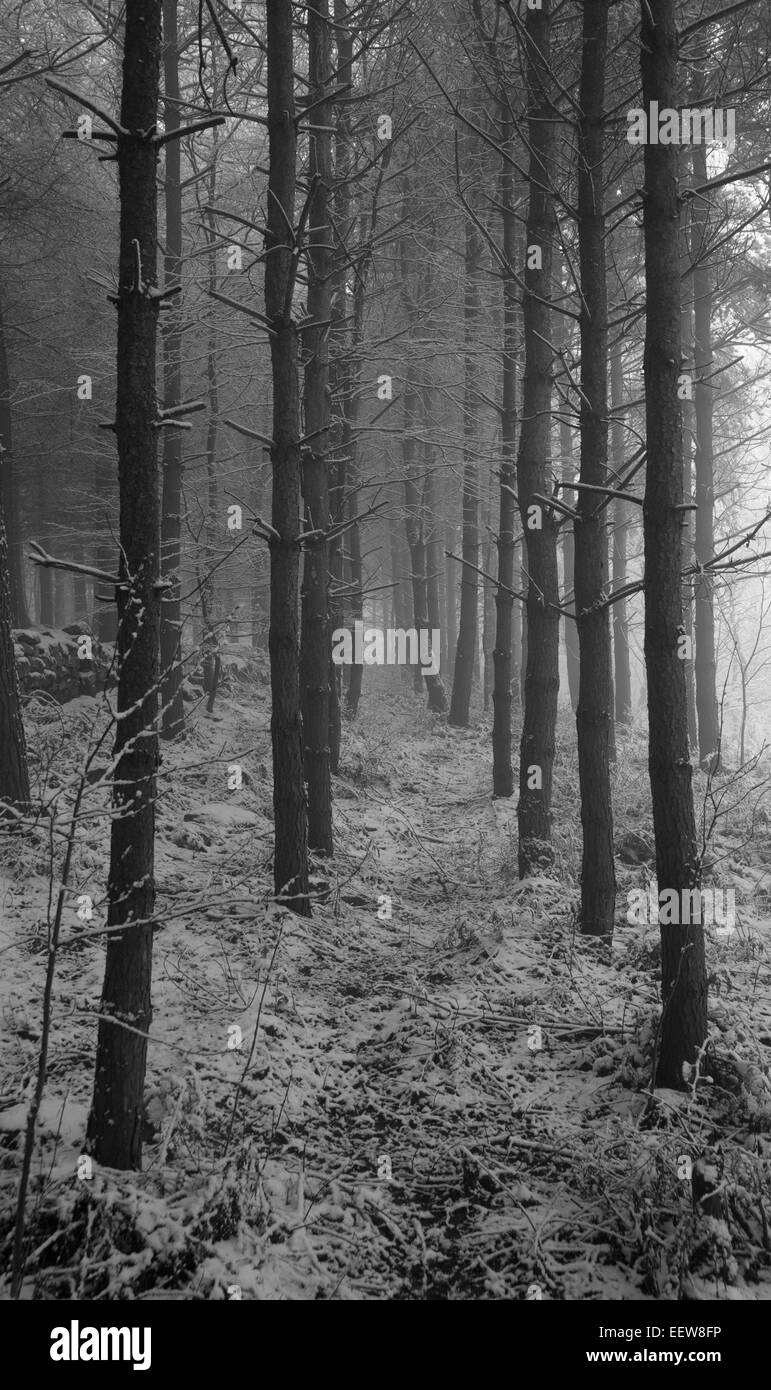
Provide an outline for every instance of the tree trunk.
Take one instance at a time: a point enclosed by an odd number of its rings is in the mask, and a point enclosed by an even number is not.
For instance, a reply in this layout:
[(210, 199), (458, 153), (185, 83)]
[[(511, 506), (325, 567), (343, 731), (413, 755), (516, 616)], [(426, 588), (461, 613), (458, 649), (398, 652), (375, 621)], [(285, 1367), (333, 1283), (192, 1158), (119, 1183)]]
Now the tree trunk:
[(479, 232), (468, 217), (465, 230), (464, 359), (464, 396), (463, 419), (464, 457), (462, 496), (462, 556), (460, 612), (452, 691), (448, 721), (454, 727), (468, 727), (478, 629), (479, 506), (476, 454), (479, 446), (478, 346), (477, 337), (480, 312), (479, 279), (482, 244)]
[[(681, 202), (680, 215), (681, 347), (682, 358), (681, 371), (693, 377), (693, 280), (691, 272), (688, 229), (689, 207)], [(681, 401), (683, 452), (683, 480), (685, 500), (692, 501), (692, 468), (696, 434), (696, 424), (693, 400), (686, 395)], [(686, 686), (687, 716), (690, 749), (695, 753), (698, 743), (694, 665), (692, 657), (685, 656), (683, 662)], [(683, 579), (682, 587), (685, 634), (689, 640), (689, 651), (693, 651), (694, 629), (693, 578)], [(692, 565), (694, 560), (694, 530), (693, 511), (687, 511), (683, 519), (683, 561), (686, 568)], [(685, 177), (688, 168), (687, 157), (691, 151), (685, 149), (680, 151), (679, 172)]]
[[(482, 640), (483, 662), (483, 708), (486, 713), (490, 707), (494, 685), (495, 612), (494, 593), (490, 583), (484, 579), (482, 589)], [(493, 559), (493, 541), (488, 537), (484, 542), (483, 567), (486, 574), (492, 573)]]
[[(566, 619), (564, 625), (564, 639), (569, 695), (572, 711), (577, 712), (579, 697), (580, 659), (578, 633), (575, 620)], [(562, 527), (563, 577), (564, 605), (570, 612), (575, 613), (575, 548), (574, 523), (566, 518)], [(571, 485), (576, 476), (573, 461), (572, 432), (569, 421), (560, 418), (560, 449), (563, 482)], [(567, 488), (563, 494), (572, 506), (574, 494)]]
[[(429, 635), (428, 648), (441, 669), (441, 639), (439, 585), (440, 563), (438, 539), (439, 521), (436, 510), (436, 450), (433, 438), (434, 422), (434, 388), (431, 367), (426, 365), (423, 392), (423, 473), (421, 523), (424, 546), (423, 558), (425, 567), (425, 618)], [(433, 303), (434, 262), (437, 254), (436, 241), (436, 225), (433, 219), (426, 246), (427, 262), (421, 298), (424, 305)], [(429, 710), (435, 713), (447, 713), (447, 698), (442, 675), (425, 676)], [(429, 310), (425, 321), (426, 331), (430, 334), (436, 326)], [(439, 650), (433, 651), (433, 631), (440, 633)]]
[[(349, 499), (348, 519), (353, 522), (348, 533), (349, 554), (350, 592), (351, 601), (350, 612), (354, 622), (363, 620), (363, 577), (360, 530), (353, 509), (356, 505), (354, 499)], [(363, 680), (363, 662), (353, 662), (350, 668), (349, 679), (346, 695), (346, 712), (352, 719), (356, 717), (361, 696)]]
[(59, 629), (64, 628), (70, 620), (69, 616), (70, 610), (69, 595), (72, 585), (72, 577), (68, 572), (57, 571), (58, 578), (53, 590), (54, 626)]
[[(428, 629), (431, 634), (436, 631), (441, 634), (440, 571), (443, 578), (443, 568), (440, 564), (440, 551), (437, 535), (440, 523), (436, 509), (435, 448), (430, 436), (432, 421), (430, 405), (432, 393), (427, 389), (424, 403), (426, 434), (424, 445), (424, 469), (425, 473), (424, 492), (426, 585), (426, 612)], [(438, 675), (433, 691), (433, 708), (435, 712), (446, 712), (447, 704), (443, 680)], [(435, 654), (441, 663), (441, 636), (440, 649)]]
[[(615, 724), (629, 725), (632, 715), (631, 678), (627, 600), (623, 598), (616, 601), (612, 606), (615, 710)], [(622, 354), (619, 346), (611, 354), (611, 377), (612, 419), (611, 436), (614, 473), (616, 482), (623, 476), (625, 431), (622, 414), (623, 396), (623, 373)], [(630, 524), (630, 509), (633, 505), (618, 498), (614, 504), (612, 567), (612, 588), (614, 593), (627, 584), (627, 541)]]
[[(404, 430), (402, 447), (405, 485), (405, 509), (407, 538), (409, 549), (413, 607), (413, 625), (419, 640), (421, 632), (429, 628), (424, 506), (424, 494), (419, 485), (418, 474), (419, 449), (417, 435), (419, 394), (409, 374), (403, 391), (404, 413)], [(446, 698), (441, 678), (437, 675), (426, 675), (425, 679), (429, 709), (438, 712), (446, 711)], [(421, 680), (421, 668), (416, 666), (417, 679)], [(414, 369), (408, 366), (408, 374)]]
[(12, 631), (12, 613), (8, 558), (3, 508), (0, 501), (0, 820), (7, 812), (2, 808), (10, 806), (21, 811), (29, 809), (30, 793), (26, 746)]
[[(347, 519), (352, 523), (347, 535), (349, 553), (350, 597), (350, 611), (354, 622), (363, 620), (363, 573), (361, 549), (361, 535), (358, 519), (358, 489), (360, 478), (356, 432), (360, 381), (360, 352), (364, 328), (364, 288), (360, 277), (354, 296), (354, 326), (351, 369), (348, 375), (349, 389), (343, 435), (343, 446), (348, 464), (349, 494), (346, 505)], [(349, 681), (346, 697), (346, 711), (352, 719), (356, 717), (362, 688), (364, 663), (354, 662), (350, 668)], [(399, 538), (399, 526), (393, 521), (391, 536)]]
[[(217, 540), (219, 516), (217, 466), (219, 399), (218, 360), (218, 334), (215, 307), (212, 299), (208, 317), (207, 354), (206, 361), (207, 419), (206, 451), (205, 456), (207, 488), (205, 569), (201, 593), (202, 613), (205, 605), (209, 621), (216, 629), (217, 609), (214, 569), (217, 557)], [(207, 282), (210, 295), (217, 289), (217, 239), (214, 214), (209, 210), (203, 212), (206, 229), (205, 235), (209, 246), (207, 257)], [(212, 161), (208, 184), (209, 207), (216, 204), (216, 187), (219, 131), (216, 126), (212, 132)], [(205, 619), (203, 637), (205, 641), (207, 624)]]
[[(696, 756), (698, 747), (698, 727), (694, 666), (693, 659), (685, 658), (683, 662), (686, 687), (687, 722), (690, 750)], [(691, 576), (683, 581), (683, 612), (684, 632), (690, 643), (690, 651), (694, 649), (694, 608), (693, 597), (694, 581)], [(692, 565), (695, 557), (693, 512), (687, 512), (684, 517), (683, 528), (683, 558), (684, 568)], [(693, 477), (691, 449), (684, 436), (684, 496), (690, 498), (693, 492)], [(688, 412), (685, 408), (683, 412), (684, 429)], [(690, 403), (683, 402), (684, 408)]]
[(411, 575), (409, 549), (406, 542), (406, 516), (404, 528), (394, 514), (389, 528), (392, 592), (392, 608), (394, 623), (397, 628), (407, 628), (411, 623), (412, 611)]
[[(417, 353), (414, 338), (418, 314), (415, 291), (416, 269), (408, 254), (407, 237), (402, 235), (400, 242), (401, 291), (408, 324), (404, 388), (402, 393), (404, 429), (402, 440), (402, 454), (405, 492), (405, 528), (410, 560), (413, 624), (420, 645), (421, 633), (429, 628), (426, 552), (425, 500), (424, 480), (420, 476), (419, 426), (421, 415), (421, 399), (416, 380)], [(446, 711), (446, 696), (441, 678), (437, 675), (426, 675), (417, 664), (414, 668), (415, 689), (420, 689), (425, 679), (429, 710), (439, 713)], [(408, 197), (405, 197), (405, 210), (408, 206)]]
[(747, 669), (745, 664), (739, 656), (741, 691), (741, 714), (739, 744), (739, 766), (744, 767), (746, 748), (745, 744), (748, 709)]
[(156, 146), (146, 137), (158, 120), (162, 0), (127, 0), (122, 80), (121, 125), (129, 133), (117, 139), (120, 198), (120, 247), (117, 302), (118, 333), (116, 423), (120, 512), (120, 575), (124, 586), (118, 590), (118, 685), (107, 925), (122, 928), (107, 938), (106, 963), (98, 1032), (94, 1094), (88, 1129), (90, 1148), (101, 1164), (122, 1169), (140, 1167), (142, 1147), (141, 1123), (148, 1034), (151, 1021), (152, 930), (155, 898), (154, 841), (158, 740), (156, 732), (159, 629), (157, 585), (160, 571), (160, 551), (155, 378), (158, 301), (151, 294), (157, 283), (157, 225)]
[[(39, 598), (38, 621), (41, 626), (51, 628), (55, 626), (55, 586), (59, 579), (61, 573), (50, 567), (44, 566), (36, 566), (38, 574), (38, 594)], [(37, 510), (40, 541), (44, 548), (51, 549), (51, 537), (49, 533), (49, 486), (42, 461), (38, 461), (36, 481), (37, 493)]]
[(269, 542), (271, 562), (269, 650), (271, 670), (274, 828), (275, 832), (274, 883), (277, 896), (299, 914), (309, 915), (307, 847), (307, 810), (303, 778), (303, 752), (299, 681), (298, 602), (300, 535), (300, 422), (297, 331), (292, 315), (293, 238), (289, 230), (293, 225), (296, 181), (296, 136), (293, 73), (293, 29), (291, 0), (273, 0), (267, 8), (269, 161), (265, 271), (265, 309), (273, 330), (270, 342), (273, 391), (272, 462), (272, 524), (277, 534)]
[[(328, 743), (330, 774), (338, 775), (339, 771), (342, 731), (342, 668), (332, 662), (331, 645), (331, 635), (344, 624), (345, 616), (343, 598), (345, 567), (342, 537), (338, 535), (329, 541), (329, 558), (328, 587), (329, 601), (328, 632), (330, 636), (329, 667)], [(329, 493), (331, 526), (339, 526), (346, 518), (346, 495), (348, 483), (347, 459), (339, 458), (330, 467), (330, 484)], [(338, 433), (338, 452), (345, 429), (343, 425), (343, 430)]]
[(304, 745), (304, 766), (308, 796), (308, 848), (328, 857), (333, 854), (329, 728), (331, 650), (328, 585), (330, 509), (327, 464), (330, 419), (328, 324), (331, 312), (329, 188), (331, 180), (331, 105), (326, 96), (330, 70), (330, 33), (328, 0), (316, 0), (315, 6), (306, 6), (309, 48), (309, 95), (314, 108), (310, 129), (308, 248), (308, 316), (321, 325), (306, 328), (302, 334), (304, 366), (304, 427), (310, 443), (301, 451), (305, 523), (312, 536), (305, 542), (302, 590), (301, 682)]
[[(719, 764), (720, 725), (716, 686), (715, 633), (713, 582), (709, 571), (702, 568), (714, 557), (713, 385), (707, 379), (713, 367), (711, 326), (712, 312), (713, 274), (707, 259), (709, 204), (702, 196), (692, 200), (691, 221), (691, 256), (693, 261), (694, 323), (694, 392), (696, 425), (695, 476), (695, 560), (701, 567), (696, 579), (694, 613), (696, 704), (700, 765), (714, 772)], [(693, 149), (693, 172), (696, 187), (708, 181), (706, 146), (694, 144)]]
[[(580, 677), (577, 722), (579, 775), (583, 837), (580, 925), (583, 934), (612, 938), (615, 906), (615, 873), (609, 761), (613, 708), (609, 611), (604, 604), (608, 580), (608, 553), (605, 508), (598, 507), (597, 494), (581, 488), (578, 495), (575, 535), (575, 605), (580, 657)], [(581, 293), (580, 334), (581, 338), (580, 481), (595, 488), (607, 486), (608, 423), (607, 340), (607, 298), (604, 211), (604, 98), (609, 0), (584, 0), (578, 166), (578, 222)]]
[(523, 640), (524, 614), (521, 602), (515, 602), (512, 614), (512, 669), (511, 690), (512, 708), (520, 712), (522, 708), (522, 701), (523, 681), (522, 677), (524, 656), (523, 655)]
[(526, 13), (527, 55), (529, 190), (524, 306), (525, 366), (517, 473), (519, 502), (527, 550), (526, 657), (524, 713), (520, 753), (520, 794), (518, 808), (520, 877), (551, 864), (551, 797), (559, 680), (559, 591), (555, 518), (551, 508), (531, 502), (534, 492), (543, 495), (550, 475), (550, 432), (552, 348), (550, 297), (555, 217), (551, 185), (555, 115), (549, 98), (551, 21), (549, 0), (543, 0), (543, 9)]
[[(73, 589), (74, 621), (84, 623), (88, 622), (88, 605), (87, 580), (85, 575), (75, 573), (73, 577)], [(86, 564), (86, 556), (81, 544), (77, 543), (73, 546), (72, 558), (75, 563)]]
[[(457, 560), (445, 553), (446, 639), (446, 653), (444, 661), (444, 670), (450, 673), (457, 642), (457, 608), (459, 577)], [(457, 556), (460, 544), (459, 529), (455, 523), (456, 497), (447, 479), (444, 492), (445, 536), (445, 550)]]
[[(349, 325), (350, 299), (347, 288), (348, 254), (347, 246), (352, 223), (350, 168), (350, 107), (344, 104), (336, 113), (335, 126), (334, 167), (335, 187), (334, 196), (335, 246), (332, 285), (330, 387), (332, 407), (336, 415), (334, 461), (331, 466), (330, 506), (333, 525), (338, 525), (349, 518), (349, 499), (357, 511), (358, 497), (351, 494), (351, 437), (349, 415), (354, 364)], [(349, 603), (345, 603), (345, 536), (336, 536), (329, 543), (330, 629), (332, 633), (344, 623)], [(352, 84), (354, 34), (346, 27), (347, 7), (345, 0), (333, 0), (337, 51), (336, 75), (340, 85)], [(333, 774), (338, 774), (342, 731), (341, 724), (342, 668), (332, 664), (330, 651), (330, 701), (329, 724), (330, 767)], [(358, 704), (357, 692), (353, 715)]]
[[(645, 649), (649, 727), (649, 761), (659, 894), (673, 890), (681, 902), (682, 891), (698, 886), (698, 869), (683, 664), (678, 652), (683, 629), (681, 585), (683, 464), (681, 415), (677, 389), (681, 362), (676, 147), (660, 143), (645, 145), (644, 235), (647, 308), (644, 362), (646, 409), (647, 467), (644, 509), (645, 592)], [(700, 924), (682, 923), (661, 926), (662, 1018), (656, 1085), (684, 1088), (683, 1064), (694, 1064), (707, 1035), (707, 995), (703, 930)], [(677, 105), (675, 0), (641, 0), (641, 58), (644, 108), (657, 101), (660, 109)]]
[[(184, 733), (184, 707), (182, 695), (180, 574), (180, 551), (183, 457), (183, 429), (173, 426), (163, 428), (161, 550), (162, 574), (170, 583), (161, 605), (161, 733), (166, 740)], [(182, 209), (180, 140), (174, 139), (165, 145), (165, 222), (164, 289), (181, 285), (182, 255)], [(178, 407), (182, 401), (182, 297), (179, 293), (169, 301), (162, 320), (164, 410)], [(177, 0), (163, 0), (164, 125), (166, 132), (178, 129), (180, 124)]]
[[(526, 604), (520, 605), (520, 631), (521, 653), (519, 672), (519, 699), (520, 709), (524, 712), (527, 665), (527, 648), (528, 644), (527, 621), (527, 609)], [(528, 576), (526, 567), (523, 562), (520, 568), (520, 591), (525, 595), (527, 594)], [(526, 541), (523, 533), (522, 547), (524, 552), (526, 549)]]
[(18, 483), (13, 455), (10, 380), (2, 305), (2, 298), (0, 295), (0, 505), (5, 521), (6, 540), (12, 626), (22, 628), (28, 626), (30, 620), (25, 591), (23, 561), (23, 546), (19, 522)]
[[(105, 458), (97, 458), (94, 470), (94, 494), (99, 504), (98, 513), (100, 536), (96, 546), (95, 566), (108, 574), (116, 571), (118, 563), (118, 557), (113, 538), (108, 529), (113, 510), (115, 481), (113, 464)], [(118, 621), (114, 595), (106, 583), (94, 580), (94, 617), (93, 624), (95, 636), (103, 644), (114, 643), (117, 638)]]
[[(515, 457), (517, 391), (517, 284), (513, 273), (519, 259), (514, 208), (514, 174), (509, 160), (503, 157), (500, 175), (500, 193), (504, 270), (502, 276), (503, 306), (502, 379), (502, 451), (497, 548), (498, 552), (498, 585), (495, 592), (496, 622), (492, 702), (493, 706), (493, 794), (498, 797), (511, 797), (514, 789), (512, 757), (512, 701), (519, 692), (520, 671), (515, 661), (515, 633), (519, 626), (519, 612), (513, 595), (515, 571), (516, 468)], [(511, 122), (504, 96), (500, 103), (502, 133), (505, 151), (511, 140)]]

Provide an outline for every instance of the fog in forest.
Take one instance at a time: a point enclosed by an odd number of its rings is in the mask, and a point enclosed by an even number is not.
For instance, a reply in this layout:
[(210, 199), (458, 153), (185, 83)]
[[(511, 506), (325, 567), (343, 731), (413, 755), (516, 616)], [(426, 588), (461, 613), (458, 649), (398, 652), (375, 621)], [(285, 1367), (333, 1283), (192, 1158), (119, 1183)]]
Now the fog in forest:
[[(627, 1359), (719, 1359), (722, 1308), (771, 1299), (771, 13), (764, 0), (313, 0), (0, 1), (0, 1293), (7, 1303), (75, 1303), (46, 1360), (142, 1360), (142, 1345), (90, 1331), (80, 1304), (150, 1301), (503, 1301), (645, 1305), (645, 1316), (582, 1313), (575, 1366), (625, 1327), (649, 1329)], [(660, 1320), (650, 1303), (689, 1303)], [(671, 1322), (698, 1329), (687, 1348)]]

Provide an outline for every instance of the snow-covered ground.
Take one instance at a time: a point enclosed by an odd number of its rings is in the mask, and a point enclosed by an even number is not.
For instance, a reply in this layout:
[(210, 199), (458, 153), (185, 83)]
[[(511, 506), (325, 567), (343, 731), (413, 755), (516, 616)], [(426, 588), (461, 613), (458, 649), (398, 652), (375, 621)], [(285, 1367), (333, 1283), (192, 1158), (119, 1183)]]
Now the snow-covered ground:
[[(489, 719), (463, 733), (428, 715), (397, 673), (368, 672), (359, 718), (344, 730), (341, 776), (335, 780), (336, 859), (317, 869), (318, 902), (309, 921), (271, 904), (270, 720), (264, 684), (235, 683), (210, 716), (196, 708), (184, 743), (163, 747), (157, 845), (158, 903), (143, 1172), (120, 1173), (84, 1163), (81, 1154), (90, 1093), (102, 972), (109, 790), (97, 777), (87, 788), (57, 965), (49, 1064), (28, 1204), (27, 1298), (346, 1299), (763, 1299), (771, 1297), (771, 1082), (770, 869), (764, 794), (744, 784), (730, 792), (710, 848), (715, 882), (736, 888), (737, 930), (722, 940), (709, 930), (711, 1080), (699, 1080), (687, 1094), (650, 1091), (658, 1014), (658, 930), (625, 921), (627, 891), (648, 884), (650, 822), (643, 734), (620, 735), (615, 787), (617, 838), (638, 849), (620, 861), (617, 933), (611, 954), (576, 933), (580, 833), (572, 719), (564, 714), (555, 777), (556, 876), (519, 882), (516, 873), (516, 801), (491, 800)], [(32, 837), (0, 841), (1, 956), (0, 1191), (3, 1270), (9, 1269), (24, 1126), (39, 1050), (51, 867), (48, 825)], [(62, 708), (29, 710), (37, 796), (55, 801), (62, 829), (100, 705), (87, 697)], [(707, 1154), (721, 1172), (725, 1221), (694, 1215), (687, 1161)], [(77, 917), (84, 894), (93, 898), (93, 918)], [(228, 789), (234, 762), (243, 770), (240, 790)]]

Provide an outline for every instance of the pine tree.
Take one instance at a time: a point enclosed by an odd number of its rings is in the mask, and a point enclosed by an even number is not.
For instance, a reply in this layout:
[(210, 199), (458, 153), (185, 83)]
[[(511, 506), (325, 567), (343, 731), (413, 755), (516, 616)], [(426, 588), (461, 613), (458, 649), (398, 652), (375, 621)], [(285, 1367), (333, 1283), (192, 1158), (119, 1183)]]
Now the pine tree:
[(118, 929), (108, 937), (97, 1046), (94, 1093), (88, 1128), (90, 1149), (101, 1164), (123, 1169), (141, 1166), (142, 1106), (151, 1005), (152, 941), (155, 894), (154, 864), (159, 648), (160, 517), (157, 460), (156, 342), (158, 313), (157, 280), (157, 124), (161, 43), (161, 0), (127, 0), (122, 76), (122, 98), (117, 150), (120, 196), (120, 239), (117, 303), (118, 330), (116, 423), (120, 508), (120, 576), (117, 651), (118, 676), (117, 721), (108, 896), (108, 926)]
[[(698, 872), (682, 644), (683, 453), (678, 379), (681, 366), (678, 224), (677, 151), (673, 145), (648, 143), (645, 147), (644, 229), (646, 294), (645, 375), (647, 463), (644, 509), (645, 597), (645, 658), (648, 690), (649, 762), (659, 893), (674, 890), (681, 902), (682, 890), (697, 886)], [(703, 927), (695, 922), (661, 926), (662, 1021), (656, 1084), (676, 1088), (684, 1087), (684, 1067), (694, 1063), (707, 1035), (707, 995)], [(677, 43), (674, 0), (641, 0), (641, 59), (644, 107), (672, 108), (677, 102)]]

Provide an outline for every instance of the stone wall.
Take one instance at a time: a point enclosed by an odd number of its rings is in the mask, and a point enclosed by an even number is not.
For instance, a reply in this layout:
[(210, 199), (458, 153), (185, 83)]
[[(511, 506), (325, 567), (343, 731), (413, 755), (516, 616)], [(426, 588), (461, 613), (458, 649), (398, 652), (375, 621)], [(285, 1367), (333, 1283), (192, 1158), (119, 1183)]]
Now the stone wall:
[[(15, 655), (23, 699), (27, 699), (36, 691), (44, 691), (62, 704), (80, 695), (93, 695), (104, 689), (106, 678), (110, 685), (114, 684), (111, 668), (113, 646), (100, 644), (81, 623), (62, 629), (31, 627), (13, 631)], [(222, 665), (221, 690), (235, 690), (239, 683), (265, 685), (270, 682), (265, 654), (255, 652), (252, 648), (234, 643), (222, 643), (219, 649)], [(188, 660), (186, 664), (187, 677), (183, 689), (187, 701), (199, 700), (203, 692), (203, 677), (200, 661), (197, 667)], [(79, 655), (79, 638), (90, 637), (92, 655), (90, 660)]]
[[(62, 704), (80, 695), (93, 695), (103, 688), (112, 657), (112, 648), (101, 644), (90, 635), (83, 624), (75, 624), (65, 629), (31, 627), (13, 631), (17, 667), (23, 699), (29, 698), (35, 691), (44, 691)], [(83, 637), (90, 637), (92, 654), (90, 659), (80, 654), (84, 649)]]

